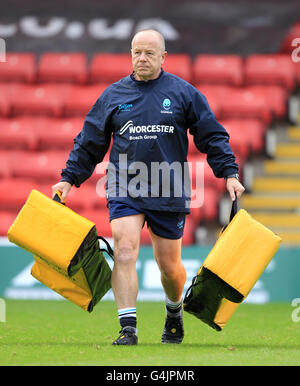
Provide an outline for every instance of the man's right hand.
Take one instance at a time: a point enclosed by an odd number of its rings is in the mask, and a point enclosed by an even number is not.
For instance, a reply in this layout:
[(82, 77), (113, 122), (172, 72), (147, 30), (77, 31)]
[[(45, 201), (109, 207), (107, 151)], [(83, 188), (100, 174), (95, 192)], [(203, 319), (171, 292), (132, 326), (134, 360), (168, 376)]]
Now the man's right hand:
[(69, 182), (63, 181), (60, 182), (52, 186), (52, 197), (53, 199), (57, 191), (60, 191), (62, 196), (61, 197), (61, 201), (64, 202), (65, 202), (68, 194), (71, 189), (72, 185)]

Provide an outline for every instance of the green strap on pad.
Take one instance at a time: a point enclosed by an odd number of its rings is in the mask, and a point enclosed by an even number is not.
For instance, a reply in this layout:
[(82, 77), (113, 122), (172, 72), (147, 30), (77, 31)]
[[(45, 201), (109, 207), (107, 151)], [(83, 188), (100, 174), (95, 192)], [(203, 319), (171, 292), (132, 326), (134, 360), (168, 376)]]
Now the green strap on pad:
[(199, 274), (193, 278), (192, 284), (187, 291), (183, 302), (183, 306), (185, 311), (193, 315), (216, 330), (221, 332), (221, 328), (214, 322), (215, 316), (220, 306), (222, 299), (226, 299), (235, 303), (240, 303), (245, 298), (240, 293), (208, 269), (203, 266)]

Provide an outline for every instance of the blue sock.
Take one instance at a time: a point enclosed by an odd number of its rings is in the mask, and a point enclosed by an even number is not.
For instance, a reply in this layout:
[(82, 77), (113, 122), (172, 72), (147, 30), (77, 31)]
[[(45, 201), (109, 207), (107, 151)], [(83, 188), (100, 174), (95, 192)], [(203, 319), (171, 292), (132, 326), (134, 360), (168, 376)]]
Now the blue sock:
[(136, 330), (137, 321), (136, 312), (136, 308), (134, 307), (129, 307), (131, 308), (118, 309), (118, 313), (120, 324), (122, 328), (129, 326), (134, 327)]
[(170, 317), (177, 318), (181, 316), (182, 314), (182, 297), (181, 300), (178, 302), (174, 302), (170, 300), (166, 297), (165, 302), (166, 300), (166, 311), (168, 316)]

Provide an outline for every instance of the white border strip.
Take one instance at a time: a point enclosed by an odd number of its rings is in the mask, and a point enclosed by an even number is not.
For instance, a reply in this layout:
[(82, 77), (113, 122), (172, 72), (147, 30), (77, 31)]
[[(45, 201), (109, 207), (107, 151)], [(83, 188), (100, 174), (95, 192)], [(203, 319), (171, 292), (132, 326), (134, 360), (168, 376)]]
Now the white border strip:
[(2, 237), (4, 236), (0, 237), (0, 246), (15, 246), (15, 244), (11, 243), (8, 239), (7, 237)]
[[(10, 242), (7, 237), (1, 236), (0, 237), (0, 246), (5, 246), (16, 247), (16, 245), (15, 244)], [(111, 238), (106, 238), (106, 239), (113, 249), (113, 239)], [(100, 248), (102, 248), (106, 249), (106, 245), (101, 239), (100, 241)]]

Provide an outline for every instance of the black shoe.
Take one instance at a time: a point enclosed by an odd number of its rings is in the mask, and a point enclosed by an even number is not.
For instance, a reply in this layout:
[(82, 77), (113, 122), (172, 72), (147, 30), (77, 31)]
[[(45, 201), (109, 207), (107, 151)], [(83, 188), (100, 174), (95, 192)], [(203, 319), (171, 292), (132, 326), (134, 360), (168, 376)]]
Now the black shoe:
[(138, 341), (138, 338), (136, 334), (136, 330), (134, 327), (126, 326), (128, 327), (124, 327), (120, 332), (120, 336), (111, 344), (116, 345), (137, 345)]
[(168, 316), (167, 315), (164, 328), (161, 340), (162, 343), (173, 343), (180, 344), (182, 341), (184, 336), (183, 321), (181, 316), (176, 318), (172, 318)]

